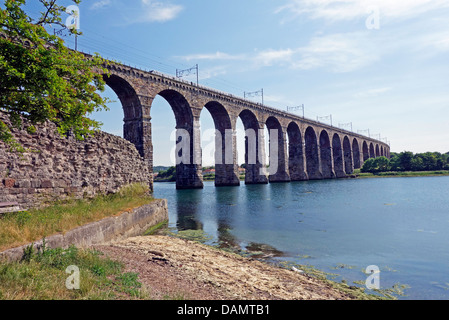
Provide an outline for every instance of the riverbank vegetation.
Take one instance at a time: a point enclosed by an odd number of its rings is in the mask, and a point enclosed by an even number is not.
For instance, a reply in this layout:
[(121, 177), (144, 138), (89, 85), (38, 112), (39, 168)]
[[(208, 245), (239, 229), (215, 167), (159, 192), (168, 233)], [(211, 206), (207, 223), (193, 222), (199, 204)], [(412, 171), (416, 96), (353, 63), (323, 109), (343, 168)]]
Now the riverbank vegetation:
[(94, 221), (98, 221), (106, 217), (113, 216), (149, 203), (154, 200), (153, 199), (146, 184), (132, 184), (122, 188), (117, 194), (105, 195), (98, 196), (92, 199), (80, 200), (69, 200), (65, 202), (56, 203), (51, 206), (44, 208), (15, 213), (11, 213), (0, 215), (0, 251), (32, 242), (54, 234), (67, 231)]
[[(154, 177), (154, 182), (176, 182), (176, 170), (175, 166), (169, 167), (158, 166), (158, 167), (154, 169), (155, 174)], [(202, 168), (203, 178), (204, 181), (215, 181), (215, 166), (210, 166)], [(244, 164), (239, 167), (239, 176), (240, 180), (245, 180), (245, 166)]]
[[(51, 249), (43, 247), (39, 252), (33, 252), (31, 247), (24, 254), (21, 262), (5, 262), (0, 264), (0, 299), (5, 300), (88, 300), (137, 299), (144, 299), (148, 298), (148, 293), (139, 281), (137, 272), (124, 272), (124, 265), (105, 257), (101, 252), (94, 250), (83, 250), (72, 247), (65, 249), (57, 248)], [(76, 266), (79, 270), (79, 289), (69, 290), (65, 283), (71, 275), (65, 272), (68, 266)], [(69, 288), (76, 284), (69, 282)]]
[(167, 169), (158, 171), (156, 175), (155, 173), (154, 180), (156, 182), (172, 182), (176, 181), (176, 169), (173, 165), (172, 167), (168, 167)]
[(415, 176), (438, 175), (449, 175), (449, 152), (444, 154), (436, 152), (430, 152), (413, 154), (412, 152), (406, 151), (399, 153), (391, 153), (391, 158), (389, 159), (385, 157), (371, 158), (364, 163), (360, 171), (362, 173), (373, 174), (379, 176)]

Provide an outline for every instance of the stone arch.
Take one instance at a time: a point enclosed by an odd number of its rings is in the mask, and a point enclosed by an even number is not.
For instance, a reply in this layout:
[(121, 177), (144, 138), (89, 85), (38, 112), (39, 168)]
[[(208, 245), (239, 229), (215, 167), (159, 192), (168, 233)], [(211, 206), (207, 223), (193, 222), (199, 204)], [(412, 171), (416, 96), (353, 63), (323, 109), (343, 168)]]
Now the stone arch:
[(166, 100), (171, 107), (175, 117), (176, 125), (176, 189), (183, 189), (203, 188), (201, 156), (201, 140), (199, 118), (194, 117), (190, 104), (184, 96), (179, 92), (172, 89), (165, 89), (157, 93), (157, 94)]
[(216, 131), (215, 136), (215, 186), (232, 186), (239, 185), (240, 183), (238, 171), (236, 145), (236, 138), (233, 132), (231, 120), (228, 112), (224, 106), (218, 102), (214, 101), (211, 101), (205, 104), (204, 108), (208, 110), (212, 117)]
[(342, 177), (346, 176), (344, 169), (344, 158), (342, 145), (340, 137), (337, 133), (335, 133), (332, 138), (332, 150), (333, 164), (334, 172), (336, 177)]
[(343, 153), (344, 163), (345, 173), (348, 174), (352, 174), (354, 171), (354, 166), (353, 153), (351, 148), (351, 144), (349, 139), (346, 135), (343, 140)]
[(121, 103), (124, 115), (123, 122), (124, 120), (123, 129), (123, 137), (135, 145), (141, 156), (145, 156), (143, 125), (143, 114), (142, 105), (138, 95), (132, 85), (127, 80), (117, 75), (111, 74), (102, 76), (106, 84), (115, 92)]
[(266, 151), (269, 155), (269, 166), (268, 170), (270, 182), (280, 182), (291, 181), (286, 170), (286, 143), (285, 138), (284, 131), (278, 119), (273, 116), (267, 118), (265, 123), (268, 129), (269, 139), (269, 147)]
[(370, 157), (368, 145), (366, 141), (363, 141), (362, 151), (363, 153), (363, 162), (367, 161)]
[(320, 144), (321, 170), (321, 171), (323, 178), (331, 178), (335, 177), (334, 170), (333, 172), (332, 153), (332, 149), (330, 139), (328, 134), (326, 130), (322, 130), (320, 134), (319, 142)]
[(245, 108), (238, 116), (241, 120), (243, 124), (245, 132), (245, 184), (249, 184), (268, 183), (268, 179), (264, 173), (265, 170), (264, 165), (264, 152), (263, 129), (260, 129), (259, 122), (255, 114), (251, 111)]
[(315, 131), (312, 127), (308, 127), (305, 132), (304, 136), (305, 142), (305, 149), (306, 169), (309, 179), (322, 179), (322, 175), (320, 170), (319, 151), (318, 145), (317, 138)]
[(375, 155), (376, 157), (380, 157), (381, 155), (379, 148), (379, 146), (380, 145), (376, 144), (375, 151)]
[(292, 181), (296, 181), (307, 180), (307, 175), (305, 174), (304, 161), (304, 154), (303, 141), (300, 129), (298, 125), (294, 122), (290, 122), (287, 128), (287, 133), (289, 140), (288, 148), (289, 152), (288, 166), (290, 178)]
[(193, 126), (193, 115), (191, 107), (187, 100), (182, 94), (177, 91), (171, 89), (167, 89), (161, 91), (157, 94), (164, 98), (170, 105), (172, 109), (175, 116), (176, 122), (177, 129), (181, 128), (190, 130)]
[(376, 157), (375, 154), (374, 144), (371, 142), (369, 146), (369, 156), (370, 158), (374, 158)]
[(357, 139), (355, 137), (353, 140), (352, 147), (353, 157), (354, 169), (358, 169), (361, 168), (361, 157), (359, 143)]

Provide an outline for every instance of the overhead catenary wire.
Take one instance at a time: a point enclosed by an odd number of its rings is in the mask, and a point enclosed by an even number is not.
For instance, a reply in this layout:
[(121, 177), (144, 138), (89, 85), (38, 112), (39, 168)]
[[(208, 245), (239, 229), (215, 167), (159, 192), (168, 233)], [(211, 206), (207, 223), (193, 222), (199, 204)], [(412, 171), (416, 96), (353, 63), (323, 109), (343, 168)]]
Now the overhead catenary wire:
[[(186, 69), (192, 66), (178, 61), (174, 61), (166, 57), (164, 58), (118, 40), (109, 38), (94, 31), (89, 29), (85, 29), (86, 33), (78, 40), (78, 46), (81, 51), (92, 53), (97, 52), (106, 59), (115, 61), (144, 70), (155, 70), (174, 77), (176, 76), (176, 70), (182, 68)], [(202, 80), (203, 84), (213, 88), (218, 88), (223, 91), (230, 92), (238, 97), (241, 93), (250, 92), (250, 90), (245, 90), (240, 86), (227, 80), (214, 76), (213, 78), (209, 78)], [(325, 118), (320, 115), (315, 114), (308, 109), (302, 116), (311, 120)], [(73, 37), (65, 37), (66, 46), (74, 48), (74, 41)], [(355, 131), (351, 128), (354, 133), (364, 134), (361, 132)], [(226, 90), (221, 88), (228, 88), (232, 90)]]

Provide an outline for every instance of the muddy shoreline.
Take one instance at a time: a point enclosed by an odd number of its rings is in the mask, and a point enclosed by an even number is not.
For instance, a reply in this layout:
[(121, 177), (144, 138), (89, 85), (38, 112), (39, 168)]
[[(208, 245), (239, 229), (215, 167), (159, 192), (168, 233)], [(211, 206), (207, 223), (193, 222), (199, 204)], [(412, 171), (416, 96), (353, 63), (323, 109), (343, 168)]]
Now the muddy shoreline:
[(176, 299), (187, 300), (352, 300), (361, 299), (360, 296), (350, 291), (338, 289), (328, 282), (317, 279), (298, 270), (280, 268), (249, 257), (245, 257), (196, 242), (165, 235), (154, 235), (129, 238), (121, 241), (102, 245), (97, 245), (93, 247), (111, 258), (122, 262), (128, 272), (137, 272), (141, 282), (153, 299), (160, 300), (172, 300)]

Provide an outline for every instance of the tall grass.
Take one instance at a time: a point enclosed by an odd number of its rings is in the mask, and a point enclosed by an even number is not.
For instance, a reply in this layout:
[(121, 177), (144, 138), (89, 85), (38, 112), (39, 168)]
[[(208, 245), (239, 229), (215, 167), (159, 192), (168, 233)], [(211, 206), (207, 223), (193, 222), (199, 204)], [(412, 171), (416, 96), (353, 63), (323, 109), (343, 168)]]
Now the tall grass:
[[(72, 247), (65, 249), (58, 248), (52, 249), (44, 249), (38, 252), (28, 251), (20, 262), (9, 262), (0, 264), (0, 299), (9, 300), (66, 300), (89, 299), (93, 300), (126, 299), (148, 299), (149, 294), (139, 281), (136, 273), (125, 273), (123, 264), (102, 256), (103, 254), (94, 250), (82, 250)], [(66, 287), (66, 279), (71, 275), (65, 272), (68, 266), (77, 266), (80, 272), (79, 277), (79, 289), (71, 290)]]
[(132, 184), (121, 189), (117, 194), (97, 196), (93, 199), (87, 200), (73, 200), (62, 203), (57, 203), (44, 209), (34, 209), (29, 211), (16, 213), (11, 213), (0, 216), (0, 251), (32, 242), (57, 233), (63, 233), (79, 226), (128, 211), (151, 202), (153, 199), (149, 193), (149, 187), (143, 184)]

